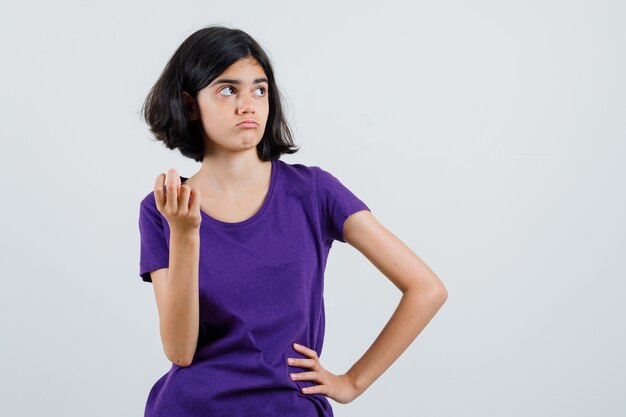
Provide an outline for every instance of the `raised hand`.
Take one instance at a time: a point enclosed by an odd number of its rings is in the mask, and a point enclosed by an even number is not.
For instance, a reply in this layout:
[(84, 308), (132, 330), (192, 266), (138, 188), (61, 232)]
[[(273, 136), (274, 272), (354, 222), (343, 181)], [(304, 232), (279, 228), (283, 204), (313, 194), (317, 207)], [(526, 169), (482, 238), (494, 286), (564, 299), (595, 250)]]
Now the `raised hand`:
[(181, 233), (198, 230), (201, 224), (200, 201), (201, 195), (197, 187), (192, 187), (187, 184), (181, 184), (180, 177), (175, 169), (168, 170), (167, 176), (163, 173), (159, 174), (156, 179), (154, 187), (154, 195), (157, 208), (167, 220), (170, 228), (175, 230)]

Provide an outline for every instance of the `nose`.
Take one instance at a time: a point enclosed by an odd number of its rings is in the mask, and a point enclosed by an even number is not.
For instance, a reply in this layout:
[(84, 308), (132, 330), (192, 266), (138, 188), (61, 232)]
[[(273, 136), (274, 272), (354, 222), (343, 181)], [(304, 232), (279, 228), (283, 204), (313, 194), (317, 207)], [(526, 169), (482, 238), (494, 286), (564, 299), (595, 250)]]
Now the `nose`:
[(241, 97), (238, 103), (238, 112), (241, 113), (250, 113), (250, 112), (254, 113), (254, 99), (248, 95), (244, 94), (245, 95), (239, 96)]

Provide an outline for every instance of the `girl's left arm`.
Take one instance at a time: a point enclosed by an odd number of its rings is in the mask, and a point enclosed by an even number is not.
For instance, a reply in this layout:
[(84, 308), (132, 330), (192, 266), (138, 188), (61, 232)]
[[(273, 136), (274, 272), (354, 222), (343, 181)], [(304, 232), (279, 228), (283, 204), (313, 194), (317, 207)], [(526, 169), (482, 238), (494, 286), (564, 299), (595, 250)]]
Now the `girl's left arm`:
[(351, 214), (344, 223), (344, 240), (359, 251), (398, 288), (403, 294), (397, 308), (377, 338), (365, 353), (345, 374), (352, 383), (358, 396), (366, 390), (409, 346), (431, 320), (447, 299), (447, 290), (435, 273), (405, 244), (374, 217), (370, 211), (364, 210)]

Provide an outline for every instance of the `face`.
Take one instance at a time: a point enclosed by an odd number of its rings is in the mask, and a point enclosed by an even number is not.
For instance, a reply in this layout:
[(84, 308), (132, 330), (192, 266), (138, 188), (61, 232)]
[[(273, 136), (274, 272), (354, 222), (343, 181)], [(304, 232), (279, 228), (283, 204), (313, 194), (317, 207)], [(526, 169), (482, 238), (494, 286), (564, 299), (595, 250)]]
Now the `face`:
[[(189, 120), (200, 120), (204, 134), (205, 145), (208, 151), (222, 150), (235, 151), (254, 149), (261, 139), (265, 129), (269, 112), (269, 101), (267, 77), (259, 63), (252, 56), (238, 60), (218, 76), (208, 85), (198, 92), (196, 100), (184, 93)], [(257, 124), (239, 124), (247, 120), (252, 120)]]

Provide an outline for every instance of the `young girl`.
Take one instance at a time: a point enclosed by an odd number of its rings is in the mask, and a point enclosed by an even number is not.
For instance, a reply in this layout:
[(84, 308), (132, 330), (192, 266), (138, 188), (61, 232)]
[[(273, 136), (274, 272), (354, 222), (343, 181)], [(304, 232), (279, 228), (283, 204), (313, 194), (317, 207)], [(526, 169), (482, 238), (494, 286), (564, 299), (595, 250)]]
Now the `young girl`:
[[(345, 405), (359, 396), (393, 363), (422, 330), (447, 299), (446, 289), (430, 268), (398, 238), (377, 221), (366, 204), (327, 171), (319, 167), (281, 162), (280, 155), (296, 152), (284, 114), (271, 63), (261, 46), (244, 31), (211, 25), (190, 35), (173, 55), (145, 101), (143, 113), (153, 135), (165, 145), (202, 164), (198, 172), (187, 179), (173, 169), (156, 177), (154, 188), (140, 203), (139, 224), (141, 238), (140, 277), (154, 286), (164, 352), (173, 367), (151, 387), (144, 416), (313, 417), (334, 416), (328, 398)], [(347, 242), (358, 250), (404, 293), (397, 309), (373, 345), (346, 373), (336, 375), (323, 367), (320, 361), (325, 327), (323, 280), (327, 257), (334, 241)]]

